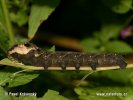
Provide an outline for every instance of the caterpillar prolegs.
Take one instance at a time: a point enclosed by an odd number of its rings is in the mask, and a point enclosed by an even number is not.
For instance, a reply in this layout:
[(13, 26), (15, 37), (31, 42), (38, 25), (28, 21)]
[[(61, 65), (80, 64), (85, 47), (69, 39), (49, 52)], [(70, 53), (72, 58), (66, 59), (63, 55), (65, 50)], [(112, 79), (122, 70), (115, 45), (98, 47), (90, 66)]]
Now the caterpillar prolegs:
[(81, 52), (72, 52), (58, 51), (54, 52), (48, 51), (43, 51), (42, 49), (31, 43), (22, 43), (20, 44), (15, 45), (10, 49), (8, 51), (8, 55), (9, 59), (17, 61), (26, 65), (30, 65), (40, 67), (44, 67), (44, 69), (48, 69), (50, 67), (61, 67), (63, 71), (64, 69), (65, 71), (66, 67), (75, 67), (76, 70), (80, 70), (80, 67), (85, 66), (91, 67), (93, 69), (91, 70), (96, 70), (97, 67), (111, 66), (115, 66), (116, 65), (120, 66), (120, 69), (122, 69), (126, 68), (127, 63), (124, 61), (124, 57), (122, 55), (118, 54), (92, 54)]

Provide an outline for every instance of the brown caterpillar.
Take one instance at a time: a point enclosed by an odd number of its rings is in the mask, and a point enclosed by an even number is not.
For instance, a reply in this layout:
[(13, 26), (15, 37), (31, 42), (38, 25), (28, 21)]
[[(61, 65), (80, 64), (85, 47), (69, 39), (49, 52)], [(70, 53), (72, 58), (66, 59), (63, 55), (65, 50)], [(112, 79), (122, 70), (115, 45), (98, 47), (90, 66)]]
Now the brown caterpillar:
[(65, 70), (67, 66), (71, 66), (75, 67), (76, 70), (78, 70), (83, 66), (89, 66), (93, 69), (91, 70), (96, 70), (96, 67), (113, 66), (117, 65), (120, 66), (120, 69), (125, 69), (127, 64), (124, 60), (124, 57), (122, 55), (118, 54), (92, 54), (81, 52), (71, 52), (55, 51), (57, 52), (43, 51), (42, 49), (31, 43), (23, 43), (15, 45), (10, 49), (8, 51), (8, 55), (9, 59), (17, 61), (26, 65), (30, 65), (39, 67), (42, 66), (45, 68), (43, 69), (49, 69), (47, 68), (53, 66), (57, 67), (61, 67), (63, 71), (64, 70)]

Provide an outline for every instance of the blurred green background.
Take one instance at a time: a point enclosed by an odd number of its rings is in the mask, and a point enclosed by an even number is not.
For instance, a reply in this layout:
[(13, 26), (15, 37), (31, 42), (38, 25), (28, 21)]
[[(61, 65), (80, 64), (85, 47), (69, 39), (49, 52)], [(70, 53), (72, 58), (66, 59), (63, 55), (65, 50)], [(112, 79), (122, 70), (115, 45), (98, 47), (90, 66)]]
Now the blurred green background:
[[(53, 1), (47, 0), (0, 0), (0, 59), (5, 59), (7, 50), (17, 43), (30, 41), (34, 43), (39, 46), (45, 50), (49, 50), (53, 46), (55, 46), (55, 51), (77, 51), (93, 53), (111, 53), (132, 54), (133, 52), (133, 0), (51, 0)], [(96, 72), (92, 74), (77, 87), (76, 85), (85, 74), (90, 73), (87, 71), (81, 71), (79, 74), (74, 71), (67, 71), (63, 72), (59, 71), (33, 71), (33, 73), (22, 73), (15, 78), (9, 81), (3, 81), (11, 74), (17, 71), (15, 68), (10, 68), (1, 65), (0, 76), (0, 91), (3, 91), (0, 95), (3, 99), (16, 100), (32, 100), (30, 99), (39, 100), (68, 100), (66, 99), (75, 100), (88, 100), (92, 99), (101, 100), (105, 99), (118, 100), (133, 100), (133, 69), (119, 70), (104, 71)], [(20, 92), (37, 92), (37, 97), (21, 97), (4, 97), (4, 91)], [(96, 93), (120, 93), (127, 94), (124, 96), (97, 96)], [(127, 60), (133, 61), (133, 56), (130, 55)], [(57, 95), (59, 91), (60, 95)], [(47, 92), (48, 88), (50, 90)]]

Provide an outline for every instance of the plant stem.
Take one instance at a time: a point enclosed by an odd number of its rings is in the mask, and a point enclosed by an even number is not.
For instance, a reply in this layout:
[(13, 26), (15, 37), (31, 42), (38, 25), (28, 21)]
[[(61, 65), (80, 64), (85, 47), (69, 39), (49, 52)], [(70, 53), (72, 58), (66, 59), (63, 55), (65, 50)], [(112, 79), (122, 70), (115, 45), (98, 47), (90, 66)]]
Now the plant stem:
[[(25, 69), (30, 70), (44, 70), (44, 67), (34, 66), (32, 66), (24, 65), (20, 63), (16, 63), (7, 59), (6, 57), (5, 59), (4, 59), (0, 61), (0, 65), (6, 65), (11, 67), (12, 66), (13, 67)], [(105, 66), (107, 67), (103, 66), (105, 67), (100, 66), (102, 67), (97, 67), (96, 71), (113, 70), (111, 69), (120, 69), (120, 67), (118, 66)], [(92, 71), (91, 67), (87, 66), (82, 66), (81, 65), (80, 70)], [(62, 70), (61, 67), (53, 66), (49, 67), (48, 66), (48, 70)], [(75, 67), (73, 66), (68, 67), (70, 66), (66, 67), (66, 70), (75, 70)], [(133, 68), (133, 63), (131, 63), (127, 65), (126, 69), (131, 68)]]
[(5, 20), (7, 31), (9, 35), (10, 42), (10, 46), (14, 45), (15, 41), (14, 35), (11, 23), (9, 16), (9, 14), (6, 3), (6, 0), (1, 0), (1, 4), (2, 6), (3, 12), (5, 19)]
[(87, 77), (95, 72), (96, 71), (91, 71), (91, 72), (85, 75), (76, 86), (79, 86)]

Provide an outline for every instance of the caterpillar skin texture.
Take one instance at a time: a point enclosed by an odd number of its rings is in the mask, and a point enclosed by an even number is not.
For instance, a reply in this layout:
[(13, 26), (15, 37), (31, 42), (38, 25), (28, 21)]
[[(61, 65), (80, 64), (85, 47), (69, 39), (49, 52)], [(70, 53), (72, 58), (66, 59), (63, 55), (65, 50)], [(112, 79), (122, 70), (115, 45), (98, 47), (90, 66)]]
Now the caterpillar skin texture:
[(61, 67), (63, 71), (64, 70), (65, 70), (67, 66), (71, 67), (75, 67), (76, 70), (78, 70), (83, 66), (89, 66), (93, 69), (91, 70), (96, 70), (96, 67), (113, 66), (117, 65), (120, 66), (120, 69), (125, 69), (127, 64), (124, 60), (124, 57), (122, 55), (118, 54), (92, 54), (81, 52), (68, 52), (58, 51), (54, 52), (44, 51), (42, 49), (31, 43), (23, 43), (15, 45), (10, 49), (8, 51), (8, 55), (9, 59), (17, 61), (26, 65), (30, 65), (39, 67), (42, 66), (45, 68), (43, 69), (49, 69), (47, 68), (53, 66), (57, 67)]

